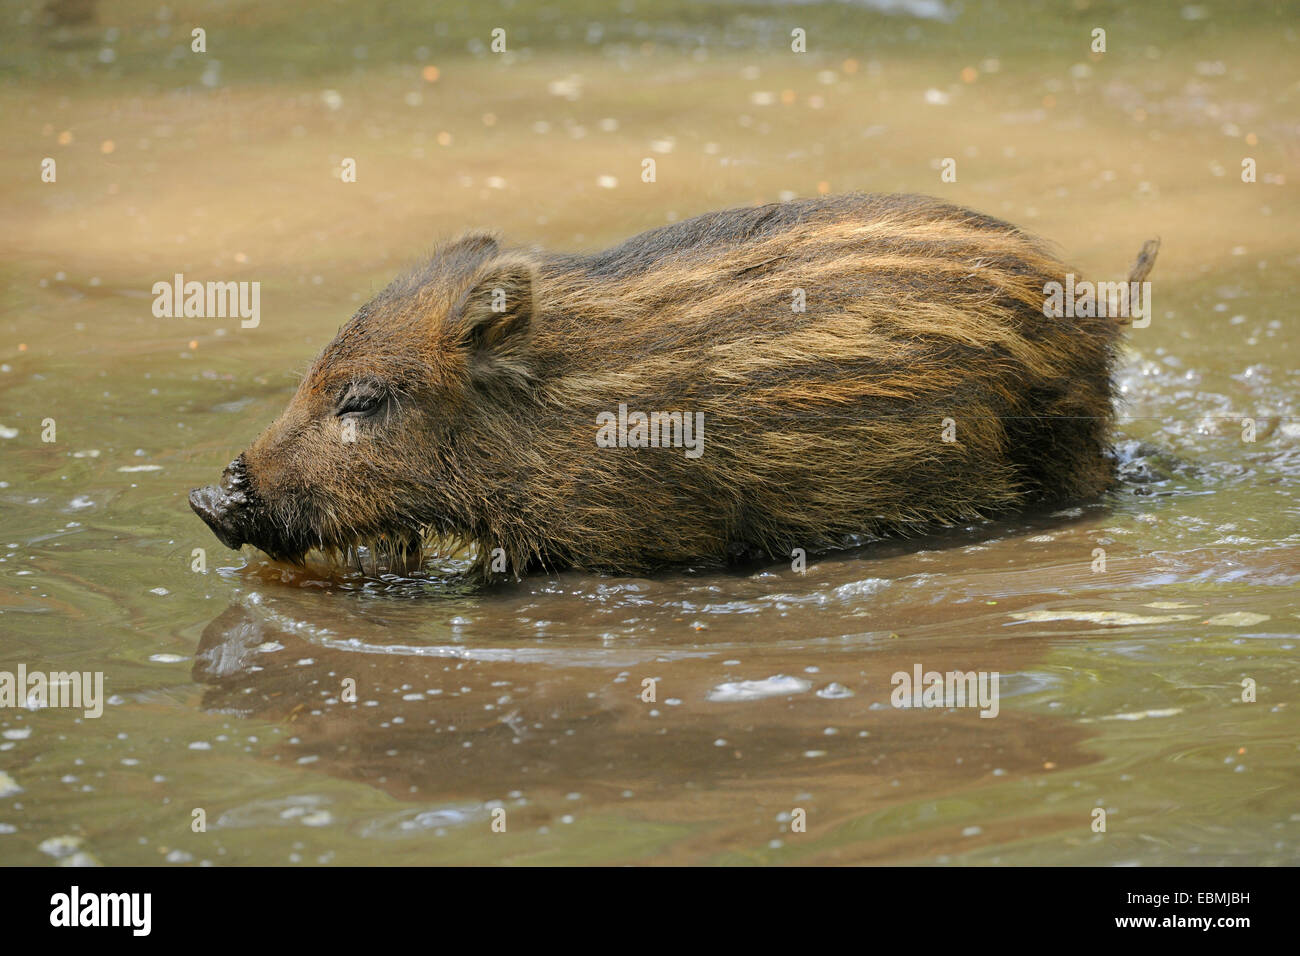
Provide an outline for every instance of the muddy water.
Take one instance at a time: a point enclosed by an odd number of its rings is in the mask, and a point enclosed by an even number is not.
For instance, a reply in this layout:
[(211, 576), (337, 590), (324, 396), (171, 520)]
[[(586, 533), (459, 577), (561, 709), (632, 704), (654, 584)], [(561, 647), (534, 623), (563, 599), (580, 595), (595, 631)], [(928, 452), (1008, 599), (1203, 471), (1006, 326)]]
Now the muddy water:
[[(841, 46), (785, 53), (788, 26), (772, 8), (717, 6), (519, 20), (520, 50), (503, 57), (475, 51), (476, 13), (380, 34), (323, 24), (305, 42), (291, 17), (246, 23), (206, 9), (220, 53), (190, 60), (181, 16), (130, 4), (118, 21), (51, 34), (26, 21), (3, 86), (0, 405), (0, 671), (102, 671), (107, 702), (99, 719), (60, 707), (0, 709), (0, 861), (8, 863), (1286, 863), (1298, 863), (1300, 477), (1295, 215), (1294, 13), (1235, 24), (1176, 4), (1110, 23), (1111, 53), (1087, 56), (1088, 5), (1060, 23), (977, 4), (953, 20), (875, 14), (868, 3), (798, 12)], [(1162, 236), (1151, 327), (1133, 331), (1122, 371), (1121, 484), (1103, 501), (812, 558), (802, 573), (783, 565), (626, 578), (564, 572), (481, 592), (457, 578), (455, 562), (416, 581), (296, 570), (221, 549), (184, 502), (283, 407), (303, 366), (357, 305), (437, 237), (474, 225), (563, 249), (582, 249), (718, 206), (851, 189), (931, 191), (1002, 216), (1052, 238), (1085, 275), (1117, 279), (1145, 237)], [(150, 288), (180, 272), (193, 279), (261, 282), (261, 321), (154, 318)], [(998, 712), (892, 707), (892, 675), (916, 668), (999, 673)], [(343, 158), (357, 159), (357, 183), (338, 181)], [(44, 156), (57, 160), (57, 182), (39, 182)], [(640, 182), (642, 158), (657, 159), (657, 182)], [(1257, 182), (1240, 181), (1244, 156), (1257, 160)], [(957, 182), (938, 180), (946, 157), (957, 159)]]

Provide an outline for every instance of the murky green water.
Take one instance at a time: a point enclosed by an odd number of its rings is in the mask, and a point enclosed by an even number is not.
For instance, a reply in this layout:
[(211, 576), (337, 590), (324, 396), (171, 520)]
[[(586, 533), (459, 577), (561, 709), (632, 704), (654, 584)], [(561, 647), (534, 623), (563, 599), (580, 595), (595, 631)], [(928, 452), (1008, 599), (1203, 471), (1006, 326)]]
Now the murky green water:
[[(95, 25), (48, 32), (29, 3), (4, 4), (19, 29), (2, 62), (0, 407), (0, 671), (102, 671), (108, 703), (97, 720), (64, 708), (0, 709), (0, 861), (7, 863), (1271, 863), (1300, 863), (1298, 407), (1295, 6), (1263, 4), (1251, 19), (1229, 20), (1218, 6), (1077, 4), (1064, 16), (1017, 4), (968, 4), (950, 21), (873, 13), (869, 4), (660, 6), (405, 9), (383, 24), (313, 16), (297, 3), (252, 10), (112, 5)], [(1118, 277), (1144, 238), (1162, 236), (1152, 326), (1133, 331), (1124, 368), (1123, 483), (1105, 501), (816, 558), (802, 575), (785, 566), (628, 579), (567, 572), (485, 592), (447, 581), (400, 583), (307, 574), (222, 549), (184, 502), (280, 411), (307, 362), (360, 302), (437, 238), (472, 225), (564, 249), (593, 248), (676, 217), (817, 190), (929, 191), (1002, 216), (1050, 237), (1089, 276)], [(915, 667), (1000, 672), (999, 714), (891, 707), (891, 675)], [(154, 318), (149, 289), (177, 272), (202, 280), (262, 282), (262, 321)], [(475, 51), (498, 21), (514, 39), (508, 56)], [(209, 23), (209, 54), (188, 53), (189, 25)], [(788, 53), (789, 28), (807, 27), (809, 53)], [(1108, 53), (1088, 55), (1092, 27), (1108, 28)], [(658, 182), (639, 182), (642, 157), (658, 159)], [(338, 181), (343, 157), (357, 159), (357, 183)], [(957, 183), (939, 182), (944, 157), (957, 158)], [(1257, 182), (1241, 182), (1242, 157), (1257, 160)], [(57, 160), (57, 182), (40, 182), (45, 156)]]

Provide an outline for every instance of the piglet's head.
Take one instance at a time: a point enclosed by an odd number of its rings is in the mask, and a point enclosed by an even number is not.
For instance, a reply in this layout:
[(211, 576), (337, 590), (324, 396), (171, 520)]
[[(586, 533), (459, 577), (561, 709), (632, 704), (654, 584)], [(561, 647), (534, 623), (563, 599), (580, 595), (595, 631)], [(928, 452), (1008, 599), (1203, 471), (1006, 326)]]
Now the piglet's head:
[(226, 468), (219, 483), (190, 492), (190, 505), (225, 545), (235, 550), (248, 543), (276, 558), (299, 562), (311, 548), (349, 557), (361, 547), (408, 567), (428, 535), (468, 535), (482, 497), (462, 456), (467, 422), (480, 420), (484, 410), (526, 401), (536, 384), (530, 362), (535, 266), (524, 254), (502, 251), (492, 236), (473, 233), (439, 250), (428, 264), (396, 281), (358, 311), (314, 362), (281, 416)]

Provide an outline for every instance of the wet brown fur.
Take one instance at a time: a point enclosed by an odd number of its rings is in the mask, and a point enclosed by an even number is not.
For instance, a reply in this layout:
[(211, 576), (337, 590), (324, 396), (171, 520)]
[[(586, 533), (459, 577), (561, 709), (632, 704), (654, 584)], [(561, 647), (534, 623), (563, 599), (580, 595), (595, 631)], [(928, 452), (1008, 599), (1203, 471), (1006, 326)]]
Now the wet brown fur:
[[(647, 232), (603, 253), (583, 256), (504, 248), (495, 237), (475, 232), (440, 248), (426, 265), (399, 279), (359, 311), (320, 355), (282, 416), (242, 456), (252, 497), (249, 540), (280, 557), (299, 559), (308, 548), (347, 551), (362, 543), (408, 559), (430, 537), (475, 545), (488, 575), (493, 549), (502, 549), (509, 575), (542, 565), (628, 572), (835, 546), (848, 536), (967, 521), (1030, 504), (1096, 496), (1112, 480), (1107, 441), (1114, 418), (1111, 373), (1121, 326), (1112, 318), (1045, 318), (1043, 286), (1070, 271), (1036, 240), (1006, 223), (928, 197), (852, 195), (715, 213)], [(704, 412), (704, 453), (692, 460), (679, 448), (599, 448), (595, 416), (623, 404), (635, 411)], [(377, 413), (357, 420), (357, 442), (344, 443), (338, 401), (356, 382), (370, 382), (386, 396)], [(1151, 245), (1133, 270), (1144, 279), (1155, 253)], [(941, 441), (944, 418), (955, 421), (956, 442)], [(806, 291), (806, 312), (790, 308), (796, 287)], [(505, 292), (506, 312), (491, 311), (493, 290)]]

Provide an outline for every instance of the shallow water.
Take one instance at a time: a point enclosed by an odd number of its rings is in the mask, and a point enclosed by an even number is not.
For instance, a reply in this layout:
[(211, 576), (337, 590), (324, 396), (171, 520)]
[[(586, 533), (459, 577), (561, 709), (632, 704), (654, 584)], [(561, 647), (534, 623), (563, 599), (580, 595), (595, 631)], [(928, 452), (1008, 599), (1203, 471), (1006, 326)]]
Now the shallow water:
[[(0, 309), (0, 670), (103, 671), (108, 704), (98, 720), (61, 708), (0, 710), (0, 861), (8, 863), (1299, 863), (1300, 557), (1295, 202), (1294, 11), (1236, 24), (1174, 4), (1117, 20), (1105, 58), (1086, 56), (1090, 14), (1005, 29), (1012, 6), (970, 4), (950, 22), (835, 4), (798, 11), (845, 46), (783, 54), (784, 19), (767, 5), (710, 4), (700, 16), (675, 10), (523, 21), (516, 55), (473, 53), (474, 13), (427, 26), (428, 44), (371, 37), (345, 67), (324, 48), (296, 45), (292, 19), (238, 24), (209, 9), (225, 72), (175, 54), (182, 25), (129, 5), (113, 41), (106, 22), (51, 38), (31, 26), (0, 90), (9, 135), (0, 145), (5, 220)], [(187, 489), (205, 483), (281, 409), (306, 363), (359, 303), (439, 236), (475, 225), (562, 249), (593, 248), (675, 217), (822, 188), (927, 191), (1000, 215), (1050, 238), (1089, 276), (1117, 278), (1149, 235), (1163, 237), (1151, 327), (1133, 331), (1122, 371), (1121, 484), (1101, 502), (813, 557), (802, 574), (785, 565), (626, 578), (567, 572), (482, 591), (452, 576), (405, 582), (304, 572), (222, 549), (185, 505)], [(153, 317), (150, 286), (174, 275), (262, 282), (262, 323)], [(999, 712), (891, 707), (892, 674), (923, 669), (999, 672)], [(33, 156), (58, 158), (58, 183), (42, 185)], [(958, 157), (958, 182), (939, 183), (938, 159)], [(337, 181), (342, 157), (358, 157), (358, 182)], [(642, 156), (658, 158), (658, 182), (638, 181)], [(1259, 182), (1239, 181), (1244, 155), (1258, 159)]]

